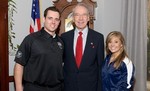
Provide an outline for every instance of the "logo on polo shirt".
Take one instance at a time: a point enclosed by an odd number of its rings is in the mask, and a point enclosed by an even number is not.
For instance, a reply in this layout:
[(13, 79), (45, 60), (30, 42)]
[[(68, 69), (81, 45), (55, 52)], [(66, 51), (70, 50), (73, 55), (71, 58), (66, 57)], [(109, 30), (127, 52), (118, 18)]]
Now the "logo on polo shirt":
[(62, 48), (62, 44), (59, 42), (57, 42), (58, 45), (61, 50)]
[(22, 52), (20, 51), (18, 51), (16, 55), (17, 58), (21, 58), (22, 56)]

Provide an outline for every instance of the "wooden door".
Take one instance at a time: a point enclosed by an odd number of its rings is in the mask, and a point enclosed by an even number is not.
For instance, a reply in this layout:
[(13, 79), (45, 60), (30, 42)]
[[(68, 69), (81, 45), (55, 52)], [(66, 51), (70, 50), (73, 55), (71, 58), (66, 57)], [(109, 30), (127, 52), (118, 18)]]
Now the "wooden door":
[(0, 91), (9, 91), (9, 81), (8, 77), (9, 79), (8, 68), (8, 16), (7, 18), (8, 14), (8, 1), (6, 0), (0, 0)]

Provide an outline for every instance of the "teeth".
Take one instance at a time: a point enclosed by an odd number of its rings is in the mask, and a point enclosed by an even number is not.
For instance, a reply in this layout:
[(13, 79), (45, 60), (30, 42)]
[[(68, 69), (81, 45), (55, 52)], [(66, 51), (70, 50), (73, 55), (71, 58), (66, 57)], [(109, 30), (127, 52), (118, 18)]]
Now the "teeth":
[(82, 24), (84, 22), (77, 22)]
[(111, 48), (111, 50), (115, 50), (115, 48)]

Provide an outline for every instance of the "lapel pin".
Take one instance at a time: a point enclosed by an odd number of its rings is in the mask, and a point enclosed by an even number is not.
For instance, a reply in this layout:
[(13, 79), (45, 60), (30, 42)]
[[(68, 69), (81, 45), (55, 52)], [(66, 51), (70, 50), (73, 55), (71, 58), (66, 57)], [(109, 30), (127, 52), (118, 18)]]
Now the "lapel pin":
[(94, 45), (92, 41), (91, 44), (92, 48), (94, 48)]

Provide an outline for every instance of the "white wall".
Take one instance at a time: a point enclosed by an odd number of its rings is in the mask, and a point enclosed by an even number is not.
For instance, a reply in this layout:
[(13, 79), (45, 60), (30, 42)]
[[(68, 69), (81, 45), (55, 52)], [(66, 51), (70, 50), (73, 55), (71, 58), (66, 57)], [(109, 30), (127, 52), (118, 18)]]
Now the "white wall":
[(112, 31), (117, 30), (115, 31), (120, 31), (120, 27), (121, 15), (121, 0), (97, 0), (96, 16), (95, 24), (94, 27), (95, 25), (94, 29), (97, 31), (102, 32), (100, 33), (104, 34), (105, 39), (107, 35), (110, 31)]
[[(106, 35), (111, 31), (115, 30), (120, 31), (121, 12), (121, 0), (97, 0), (97, 6), (95, 14), (96, 14), (96, 19), (94, 23), (95, 24), (94, 27), (95, 30), (104, 34), (105, 39), (106, 37)], [(29, 34), (29, 27), (30, 23), (31, 9), (32, 0), (15, 0), (17, 8), (17, 13), (14, 13), (14, 21), (15, 25), (14, 26), (14, 30), (16, 38), (13, 41), (15, 45), (18, 44), (20, 44), (25, 36), (28, 34)], [(53, 5), (53, 4), (52, 0), (40, 0), (41, 2), (41, 10), (42, 16), (45, 9), (46, 8)], [(9, 57), (9, 75), (13, 75), (14, 61), (14, 55), (10, 56)], [(8, 91), (14, 91), (14, 87), (13, 83), (10, 83), (10, 90)]]

